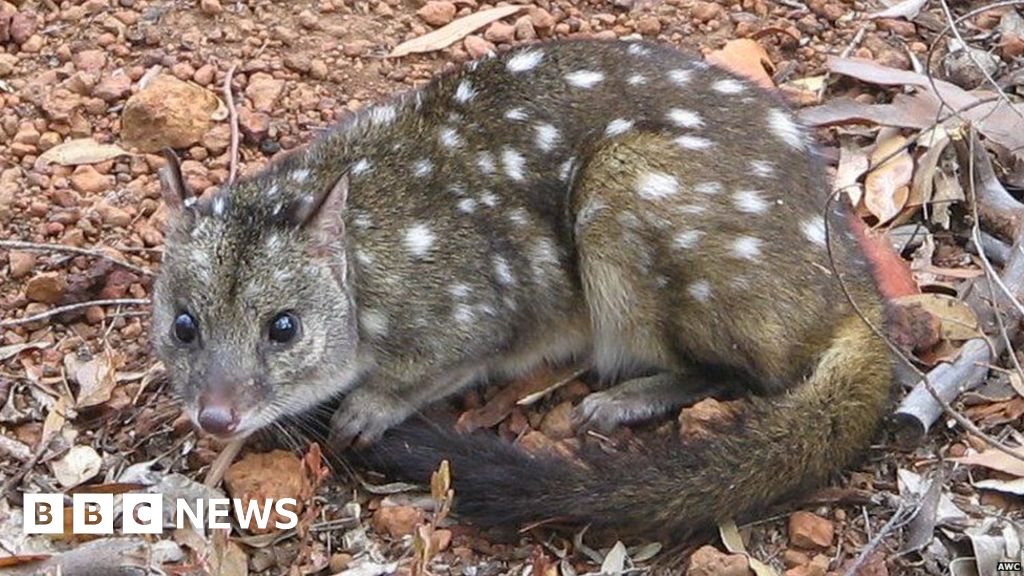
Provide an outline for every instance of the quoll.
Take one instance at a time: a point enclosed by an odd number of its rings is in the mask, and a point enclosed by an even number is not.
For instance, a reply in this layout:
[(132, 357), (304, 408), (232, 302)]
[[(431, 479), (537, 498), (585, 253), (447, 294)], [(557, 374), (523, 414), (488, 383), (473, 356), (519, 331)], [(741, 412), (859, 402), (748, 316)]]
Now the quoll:
[[(154, 342), (195, 423), (214, 435), (240, 436), (343, 395), (331, 425), (337, 445), (372, 443), (420, 408), (483, 381), (506, 381), (546, 363), (586, 361), (615, 386), (584, 398), (573, 416), (582, 428), (606, 429), (668, 413), (716, 390), (742, 391), (752, 397), (742, 419), (705, 440), (654, 447), (649, 454), (581, 455), (585, 465), (571, 465), (552, 456), (529, 455), (491, 436), (464, 436), (429, 426), (399, 426), (378, 445), (388, 460), (423, 481), (443, 458), (452, 463), (459, 511), (482, 522), (519, 523), (551, 518), (674, 535), (765, 505), (846, 465), (869, 444), (891, 393), (892, 361), (884, 344), (848, 304), (827, 255), (825, 219), (827, 188), (809, 136), (777, 98), (734, 75), (667, 47), (641, 42), (563, 41), (530, 45), (469, 64), (422, 87), (355, 113), (307, 147), (205, 199), (187, 191), (175, 160), (164, 171), (165, 197), (173, 212), (155, 298)], [(875, 326), (885, 323), (884, 305), (839, 206), (828, 212), (836, 267), (865, 316)]]

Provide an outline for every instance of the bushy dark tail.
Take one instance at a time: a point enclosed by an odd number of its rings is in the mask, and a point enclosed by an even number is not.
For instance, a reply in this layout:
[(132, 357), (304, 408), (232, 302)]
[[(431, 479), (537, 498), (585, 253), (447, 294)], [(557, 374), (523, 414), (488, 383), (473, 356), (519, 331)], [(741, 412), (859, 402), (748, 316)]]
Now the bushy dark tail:
[(868, 446), (889, 401), (892, 379), (890, 357), (884, 345), (859, 318), (851, 317), (839, 325), (830, 348), (823, 354), (813, 374), (787, 394), (756, 400), (735, 429), (684, 445), (661, 447), (644, 454), (582, 454), (582, 465), (550, 456), (531, 455), (492, 435), (462, 435), (422, 423), (409, 423), (390, 432), (374, 452), (380, 463), (415, 481), (426, 481), (444, 458), (450, 461), (458, 514), (481, 524), (521, 524), (552, 519), (626, 529), (641, 533), (680, 535), (766, 505), (803, 486), (821, 482)]

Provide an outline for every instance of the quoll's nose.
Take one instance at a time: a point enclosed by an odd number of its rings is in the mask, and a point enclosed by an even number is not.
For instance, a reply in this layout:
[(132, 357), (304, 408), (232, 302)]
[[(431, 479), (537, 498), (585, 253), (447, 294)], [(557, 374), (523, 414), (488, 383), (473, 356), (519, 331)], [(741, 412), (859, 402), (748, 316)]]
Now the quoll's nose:
[(213, 403), (201, 406), (198, 415), (198, 423), (203, 430), (209, 433), (220, 436), (226, 436), (231, 434), (237, 427), (239, 423), (238, 414), (236, 410), (224, 404)]

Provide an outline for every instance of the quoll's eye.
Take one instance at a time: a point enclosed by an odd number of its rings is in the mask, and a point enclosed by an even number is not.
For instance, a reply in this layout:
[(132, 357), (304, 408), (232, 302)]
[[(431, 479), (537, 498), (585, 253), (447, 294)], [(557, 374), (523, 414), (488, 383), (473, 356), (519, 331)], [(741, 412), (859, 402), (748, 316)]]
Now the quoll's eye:
[(186, 344), (191, 344), (196, 340), (199, 330), (198, 323), (194, 317), (187, 312), (182, 312), (174, 319), (173, 331), (175, 338), (180, 342)]
[(282, 312), (273, 318), (270, 325), (269, 333), (269, 337), (272, 342), (280, 344), (285, 344), (290, 342), (295, 339), (299, 331), (299, 320), (292, 312)]

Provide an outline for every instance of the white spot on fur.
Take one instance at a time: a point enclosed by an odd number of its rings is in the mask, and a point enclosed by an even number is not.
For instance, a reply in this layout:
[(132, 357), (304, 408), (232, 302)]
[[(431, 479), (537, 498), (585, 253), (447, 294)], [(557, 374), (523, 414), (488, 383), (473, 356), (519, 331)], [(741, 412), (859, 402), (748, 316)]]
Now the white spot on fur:
[(757, 160), (750, 162), (750, 168), (754, 175), (761, 177), (769, 177), (773, 175), (775, 169), (773, 163), (763, 160)]
[(508, 217), (511, 223), (515, 225), (520, 227), (525, 226), (529, 223), (529, 217), (526, 211), (522, 208), (517, 208), (508, 213)]
[(756, 259), (761, 253), (762, 240), (751, 236), (741, 236), (732, 242), (730, 249), (733, 255), (738, 258), (752, 260)]
[(692, 249), (697, 245), (700, 239), (704, 236), (704, 232), (699, 230), (689, 230), (677, 234), (673, 240), (673, 244), (676, 248), (683, 249)]
[(509, 59), (506, 65), (506, 69), (512, 73), (521, 73), (535, 68), (543, 59), (543, 52), (539, 50), (527, 50), (519, 53)]
[(504, 114), (505, 118), (511, 121), (525, 121), (528, 117), (527, 113), (521, 108), (518, 107), (507, 110)]
[(703, 126), (704, 123), (699, 114), (693, 111), (679, 108), (673, 108), (668, 111), (667, 116), (668, 120), (677, 126), (684, 128), (697, 128)]
[(290, 174), (290, 178), (294, 181), (298, 183), (305, 183), (309, 178), (311, 174), (311, 170), (303, 168), (295, 170)]
[(374, 337), (381, 337), (386, 336), (388, 332), (389, 322), (387, 315), (379, 311), (370, 309), (364, 309), (359, 312), (360, 322), (364, 330), (370, 335)]
[(567, 82), (571, 85), (578, 88), (589, 89), (604, 80), (604, 74), (600, 72), (588, 70), (580, 70), (569, 73), (565, 77)]
[(368, 113), (371, 124), (379, 126), (383, 126), (391, 123), (397, 118), (397, 111), (395, 107), (391, 105), (379, 105), (371, 108)]
[(650, 49), (643, 45), (638, 43), (631, 43), (627, 49), (627, 52), (632, 55), (641, 56), (645, 56), (650, 54)]
[(222, 217), (226, 209), (226, 201), (223, 195), (218, 195), (213, 202), (212, 210), (214, 215), (218, 217)]
[(760, 191), (754, 190), (744, 190), (734, 193), (733, 198), (734, 204), (738, 211), (749, 213), (763, 213), (768, 207), (768, 202), (762, 196)]
[(627, 78), (627, 83), (633, 86), (643, 85), (647, 83), (647, 78), (640, 74), (633, 74)]
[(705, 150), (713, 146), (713, 142), (706, 138), (689, 135), (683, 135), (674, 140), (676, 144), (683, 148), (691, 150)]
[(469, 214), (473, 213), (475, 209), (476, 205), (476, 201), (471, 198), (465, 198), (460, 200), (458, 204), (458, 209), (464, 213)]
[(694, 191), (701, 194), (710, 195), (716, 195), (722, 193), (723, 187), (721, 183), (715, 181), (701, 182), (694, 187)]
[(476, 92), (471, 83), (467, 80), (462, 80), (457, 87), (453, 98), (458, 102), (464, 104), (472, 100), (476, 96)]
[(641, 175), (638, 179), (636, 186), (636, 191), (640, 197), (650, 200), (656, 200), (677, 194), (679, 189), (679, 184), (676, 178), (668, 174), (661, 172), (648, 172)]
[(352, 165), (350, 170), (350, 174), (354, 176), (358, 176), (368, 171), (372, 168), (372, 164), (367, 158), (362, 158)]
[(373, 227), (372, 221), (368, 215), (362, 212), (354, 213), (352, 222), (355, 227), (364, 230), (371, 228)]
[(611, 137), (625, 133), (632, 129), (634, 125), (633, 121), (621, 118), (616, 119), (611, 121), (606, 128), (605, 135)]
[(681, 69), (672, 69), (667, 74), (668, 78), (670, 81), (678, 86), (685, 86), (692, 80), (693, 74), (693, 70)]
[(456, 283), (448, 287), (448, 292), (454, 298), (459, 299), (467, 297), (472, 291), (471, 287), (466, 284), (462, 283)]
[(535, 127), (536, 137), (536, 144), (539, 149), (544, 152), (548, 152), (552, 150), (555, 144), (560, 137), (559, 130), (553, 125), (545, 123), (546, 124), (540, 124)]
[(417, 161), (413, 165), (413, 171), (415, 176), (422, 178), (429, 176), (433, 171), (434, 167), (430, 160), (422, 159)]
[(449, 127), (445, 127), (440, 130), (439, 137), (441, 144), (446, 147), (452, 149), (460, 147), (464, 142), (454, 128)]
[(362, 266), (367, 267), (372, 267), (376, 260), (375, 255), (362, 249), (356, 251), (356, 259)]
[(499, 255), (495, 255), (493, 258), (493, 263), (494, 269), (498, 282), (504, 285), (511, 285), (515, 283), (515, 278), (505, 258)]
[(801, 223), (801, 230), (805, 237), (813, 243), (822, 246), (826, 246), (826, 229), (822, 218), (817, 216), (807, 219)]
[(424, 224), (420, 223), (412, 226), (406, 231), (403, 240), (405, 247), (411, 255), (417, 258), (422, 258), (428, 255), (433, 247), (435, 240), (435, 236), (429, 227)]
[(265, 192), (265, 196), (268, 198), (272, 198), (278, 194), (280, 190), (278, 183), (274, 182), (271, 186), (269, 186)]
[(463, 303), (459, 303), (454, 306), (452, 315), (454, 320), (458, 323), (464, 325), (472, 323), (476, 318), (475, 312), (472, 306)]
[(495, 170), (495, 160), (493, 155), (490, 152), (485, 151), (477, 153), (476, 163), (481, 172), (487, 175), (493, 174)]
[(745, 90), (745, 87), (743, 83), (733, 78), (725, 78), (714, 82), (711, 86), (712, 89), (723, 94), (737, 94)]
[(480, 199), (482, 203), (488, 207), (494, 208), (498, 203), (498, 199), (496, 195), (490, 192), (486, 192), (481, 195)]
[(710, 284), (705, 280), (699, 280), (692, 283), (687, 287), (687, 291), (691, 297), (700, 302), (707, 302), (710, 298), (712, 293)]
[(575, 157), (571, 157), (561, 164), (559, 170), (559, 178), (564, 182), (569, 180), (572, 174), (574, 167), (575, 161)]
[(524, 171), (525, 165), (525, 159), (523, 155), (517, 151), (511, 148), (505, 148), (502, 152), (502, 163), (505, 174), (511, 179), (515, 181), (522, 181), (525, 177)]
[(786, 144), (796, 149), (804, 149), (805, 143), (803, 132), (801, 128), (788, 114), (781, 110), (777, 109), (771, 109), (768, 114), (769, 126), (777, 137)]

